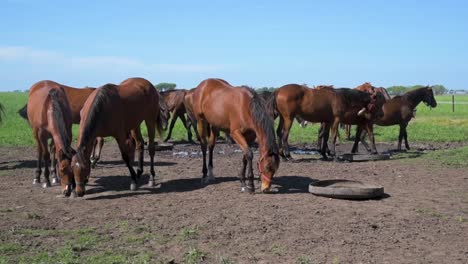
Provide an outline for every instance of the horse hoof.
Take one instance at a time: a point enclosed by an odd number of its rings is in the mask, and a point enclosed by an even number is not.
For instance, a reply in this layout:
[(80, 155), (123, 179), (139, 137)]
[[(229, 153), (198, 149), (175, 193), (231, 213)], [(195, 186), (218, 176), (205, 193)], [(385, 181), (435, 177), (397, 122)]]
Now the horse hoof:
[(154, 180), (149, 180), (148, 183), (148, 187), (154, 187), (155, 183), (154, 185)]
[(241, 187), (241, 192), (252, 193), (250, 194), (254, 193), (254, 189), (250, 187), (244, 186), (246, 187)]
[(131, 191), (136, 191), (137, 190), (137, 186), (136, 183), (131, 183), (130, 188)]
[(55, 185), (53, 186), (58, 185), (60, 184), (60, 180), (56, 177), (53, 177), (52, 180), (52, 185)]
[(40, 179), (34, 179), (33, 181), (33, 185), (41, 184), (40, 183)]
[(139, 170), (138, 168), (137, 173), (137, 178), (141, 178), (139, 177), (143, 174), (143, 170)]
[(48, 182), (44, 182), (42, 185), (43, 188), (47, 188), (51, 187), (51, 184)]

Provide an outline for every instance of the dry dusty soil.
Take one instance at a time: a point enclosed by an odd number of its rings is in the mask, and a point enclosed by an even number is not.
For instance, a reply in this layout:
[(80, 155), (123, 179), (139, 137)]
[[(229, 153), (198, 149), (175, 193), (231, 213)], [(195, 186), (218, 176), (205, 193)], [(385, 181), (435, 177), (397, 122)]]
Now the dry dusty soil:
[[(14, 262), (41, 258), (57, 261), (60, 257), (78, 262), (108, 255), (109, 262), (125, 261), (160, 263), (243, 263), (468, 263), (468, 172), (462, 169), (445, 168), (427, 159), (417, 157), (438, 146), (416, 144), (416, 150), (386, 161), (351, 163), (320, 160), (317, 155), (296, 155), (294, 162), (283, 162), (274, 179), (273, 194), (248, 194), (240, 192), (240, 184), (237, 177), (242, 155), (235, 145), (221, 144), (216, 145), (214, 162), (216, 181), (206, 187), (200, 183), (201, 159), (198, 145), (177, 144), (173, 151), (157, 152), (157, 171), (161, 184), (152, 188), (146, 188), (148, 163), (138, 191), (129, 191), (129, 174), (122, 162), (116, 144), (108, 140), (104, 147), (102, 161), (92, 172), (87, 195), (82, 198), (64, 198), (59, 196), (60, 188), (56, 186), (46, 189), (32, 185), (35, 164), (35, 147), (0, 148), (0, 252), (4, 259)], [(338, 179), (356, 180), (383, 186), (386, 194), (383, 198), (363, 201), (342, 200), (314, 196), (308, 192), (308, 186), (313, 180)], [(342, 152), (350, 150), (349, 143), (337, 147)], [(391, 145), (378, 145), (380, 151), (395, 147)]]

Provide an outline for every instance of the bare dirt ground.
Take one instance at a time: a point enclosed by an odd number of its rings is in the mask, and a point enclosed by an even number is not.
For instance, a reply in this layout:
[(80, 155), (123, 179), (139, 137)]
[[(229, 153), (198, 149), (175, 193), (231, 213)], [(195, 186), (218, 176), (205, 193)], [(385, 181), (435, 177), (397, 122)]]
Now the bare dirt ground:
[[(104, 147), (102, 161), (94, 171), (84, 198), (61, 198), (59, 186), (46, 189), (32, 185), (36, 159), (34, 148), (0, 148), (0, 239), (2, 243), (17, 244), (23, 249), (9, 254), (9, 258), (14, 260), (18, 255), (31, 256), (43, 251), (52, 256), (57, 249), (68, 243), (77, 243), (76, 237), (90, 231), (96, 237), (86, 246), (74, 251), (75, 257), (81, 258), (102, 252), (113, 253), (147, 254), (149, 262), (181, 263), (199, 260), (203, 263), (468, 263), (468, 172), (462, 169), (445, 168), (427, 159), (412, 159), (432, 149), (453, 147), (449, 145), (414, 145), (415, 149), (403, 158), (373, 162), (347, 163), (321, 160), (316, 156), (297, 155), (294, 162), (282, 162), (275, 177), (272, 194), (246, 194), (240, 192), (240, 184), (237, 177), (242, 155), (235, 145), (220, 144), (216, 146), (214, 159), (216, 182), (207, 186), (200, 185), (201, 161), (198, 145), (178, 144), (173, 151), (157, 152), (157, 173), (163, 183), (153, 189), (142, 185), (136, 193), (129, 191), (129, 174), (122, 162), (116, 145), (108, 139)], [(338, 179), (351, 179), (384, 186), (386, 196), (377, 200), (355, 201), (318, 197), (308, 193), (308, 185), (314, 180)], [(341, 152), (350, 150), (350, 144), (338, 146)], [(381, 151), (395, 146), (381, 144), (377, 147)], [(142, 184), (147, 182), (147, 176), (140, 180)], [(86, 230), (73, 233), (64, 230)], [(145, 173), (149, 173), (149, 167), (145, 165)]]

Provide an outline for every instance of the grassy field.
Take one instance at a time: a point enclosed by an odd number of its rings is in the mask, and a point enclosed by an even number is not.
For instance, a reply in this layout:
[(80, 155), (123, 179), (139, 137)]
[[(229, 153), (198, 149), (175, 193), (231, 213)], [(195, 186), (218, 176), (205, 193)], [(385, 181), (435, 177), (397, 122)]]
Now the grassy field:
[[(468, 141), (468, 96), (457, 95), (455, 98), (456, 103), (460, 103), (455, 106), (455, 112), (452, 112), (451, 100), (451, 96), (446, 95), (435, 98), (440, 102), (437, 108), (431, 109), (421, 103), (418, 107), (416, 118), (411, 121), (408, 128), (408, 133), (410, 142), (447, 142)], [(0, 146), (4, 145), (13, 146), (22, 146), (35, 144), (32, 135), (31, 130), (27, 122), (20, 117), (16, 112), (27, 102), (27, 93), (15, 92), (0, 92), (0, 102), (5, 106), (5, 116), (3, 124), (0, 127)], [(316, 142), (318, 125), (310, 125), (304, 129), (299, 127), (296, 122), (292, 129), (290, 139), (291, 143), (304, 142)], [(398, 138), (398, 126), (391, 127), (376, 127), (376, 140), (380, 142), (395, 142)], [(178, 120), (173, 133), (173, 139), (179, 140), (186, 139), (186, 131)], [(75, 139), (77, 132), (77, 127), (75, 124), (74, 131)]]

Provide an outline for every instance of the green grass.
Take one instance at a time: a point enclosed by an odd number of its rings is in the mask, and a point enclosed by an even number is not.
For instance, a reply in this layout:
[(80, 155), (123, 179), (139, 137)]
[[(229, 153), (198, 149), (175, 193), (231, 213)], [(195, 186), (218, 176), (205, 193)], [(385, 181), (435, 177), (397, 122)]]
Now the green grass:
[(468, 147), (461, 147), (453, 149), (445, 150), (440, 150), (428, 153), (424, 158), (440, 164), (447, 167), (458, 168), (468, 168)]
[[(459, 104), (455, 106), (455, 112), (452, 114), (451, 104), (444, 103), (439, 103), (438, 107), (431, 109), (421, 103), (417, 109), (416, 118), (411, 121), (408, 127), (408, 135), (410, 143), (413, 142), (455, 142), (468, 141), (468, 104)], [(30, 127), (27, 122), (20, 117), (16, 112), (27, 102), (27, 93), (17, 92), (0, 92), (0, 100), (5, 108), (5, 118), (3, 123), (0, 127), (0, 146), (30, 146), (35, 144)], [(290, 135), (290, 143), (307, 142), (316, 142), (318, 125), (309, 125), (307, 128), (303, 129), (295, 122)], [(399, 130), (398, 126), (386, 127), (380, 127), (376, 126), (375, 132), (377, 142), (397, 142)], [(186, 131), (179, 119), (175, 126), (172, 138), (176, 140), (186, 139)], [(456, 95), (455, 102), (461, 102), (468, 103), (468, 96)], [(435, 97), (440, 102), (451, 102), (451, 96), (449, 95)], [(76, 142), (78, 126), (74, 124), (73, 133)], [(143, 133), (146, 137), (146, 128), (142, 126)], [(344, 135), (344, 131), (340, 131), (342, 138)]]

